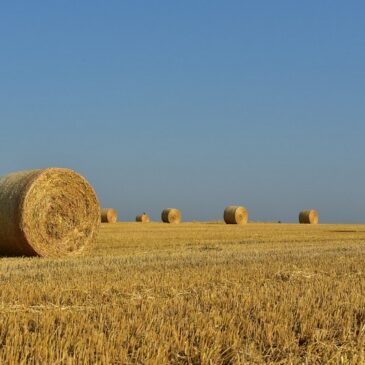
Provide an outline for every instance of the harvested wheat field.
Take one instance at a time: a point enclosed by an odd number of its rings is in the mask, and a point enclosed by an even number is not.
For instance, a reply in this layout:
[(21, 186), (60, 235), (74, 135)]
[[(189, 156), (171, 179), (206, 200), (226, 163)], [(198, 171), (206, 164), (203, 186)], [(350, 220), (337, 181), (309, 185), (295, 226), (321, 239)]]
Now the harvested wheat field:
[(222, 223), (183, 223), (179, 225), (125, 223), (103, 224), (96, 244), (87, 257), (72, 257), (60, 259), (20, 258), (4, 258), (0, 260), (1, 300), (0, 325), (0, 364), (254, 364), (360, 364), (365, 362), (365, 225), (306, 225), (268, 224), (226, 225)]

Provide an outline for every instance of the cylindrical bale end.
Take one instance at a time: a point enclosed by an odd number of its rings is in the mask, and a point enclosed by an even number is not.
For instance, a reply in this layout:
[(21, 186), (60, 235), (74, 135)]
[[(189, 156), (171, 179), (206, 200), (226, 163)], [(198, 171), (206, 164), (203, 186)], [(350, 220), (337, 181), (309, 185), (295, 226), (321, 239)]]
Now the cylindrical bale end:
[(299, 223), (302, 224), (318, 224), (319, 220), (319, 215), (317, 211), (315, 210), (304, 210), (306, 211), (301, 211), (299, 214)]
[(224, 213), (224, 220), (226, 224), (246, 224), (248, 221), (248, 213), (246, 209), (244, 207), (240, 206), (229, 206), (225, 208)]
[(104, 208), (102, 209), (101, 210), (100, 216), (101, 218), (101, 222), (104, 223), (116, 223), (118, 218), (118, 214), (116, 210), (112, 208)]
[(47, 168), (47, 169), (16, 172), (0, 178), (0, 255), (9, 256), (37, 256), (60, 257), (84, 254), (95, 239), (100, 223), (100, 206), (95, 192), (91, 185), (80, 175), (72, 170), (60, 168)]
[(181, 222), (182, 216), (181, 211), (177, 209), (173, 208), (166, 208), (168, 209), (164, 209), (161, 214), (161, 218), (164, 223), (176, 224)]
[(136, 218), (136, 222), (144, 223), (148, 223), (150, 222), (150, 218), (148, 214), (144, 213), (137, 215)]

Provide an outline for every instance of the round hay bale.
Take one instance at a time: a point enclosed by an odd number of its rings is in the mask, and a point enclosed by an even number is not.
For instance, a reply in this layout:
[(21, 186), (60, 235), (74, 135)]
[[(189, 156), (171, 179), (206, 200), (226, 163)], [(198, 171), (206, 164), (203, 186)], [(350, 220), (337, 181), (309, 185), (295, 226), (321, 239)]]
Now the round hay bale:
[(100, 214), (102, 223), (115, 223), (117, 222), (118, 214), (116, 210), (112, 208), (104, 208), (102, 209)]
[(11, 256), (27, 256), (58, 257), (78, 255), (85, 253), (95, 239), (100, 223), (100, 209), (98, 199), (91, 185), (80, 175), (72, 170), (60, 168), (47, 168), (47, 169), (23, 171), (10, 174), (0, 178), (0, 255)]
[(136, 216), (136, 222), (147, 223), (151, 222), (150, 221), (150, 218), (148, 214), (144, 213), (141, 214)]
[(181, 221), (182, 215), (180, 210), (173, 208), (167, 208), (162, 211), (161, 218), (164, 223), (180, 223)]
[(315, 210), (304, 210), (306, 211), (301, 211), (299, 215), (299, 223), (302, 224), (318, 224), (319, 220), (319, 215), (317, 211)]
[(224, 213), (224, 220), (226, 224), (246, 224), (248, 221), (248, 214), (247, 210), (243, 207), (239, 206), (229, 206), (225, 208)]

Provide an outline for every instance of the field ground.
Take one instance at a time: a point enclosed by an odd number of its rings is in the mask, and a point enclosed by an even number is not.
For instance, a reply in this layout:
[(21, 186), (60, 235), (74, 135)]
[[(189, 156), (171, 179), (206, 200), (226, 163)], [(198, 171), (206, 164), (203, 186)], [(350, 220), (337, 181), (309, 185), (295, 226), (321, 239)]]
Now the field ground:
[(0, 263), (1, 298), (0, 345), (0, 364), (6, 364), (298, 364), (365, 364), (365, 225), (325, 225), (251, 224), (244, 226), (231, 226), (214, 223), (185, 223), (178, 225), (158, 224), (119, 223), (112, 225), (103, 225), (96, 245), (87, 257), (53, 260), (49, 259), (1, 258)]

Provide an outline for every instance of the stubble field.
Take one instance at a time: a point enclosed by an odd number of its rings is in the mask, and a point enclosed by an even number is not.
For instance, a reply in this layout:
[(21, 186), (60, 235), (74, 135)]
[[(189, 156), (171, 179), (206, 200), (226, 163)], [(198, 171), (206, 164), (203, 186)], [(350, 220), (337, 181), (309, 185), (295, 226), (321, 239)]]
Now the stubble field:
[(0, 364), (309, 364), (360, 364), (365, 362), (365, 225), (326, 225), (250, 224), (243, 226), (226, 225), (219, 223), (185, 223), (178, 225), (159, 224), (118, 223), (102, 226), (96, 245), (87, 257), (54, 260), (46, 259), (0, 258)]

